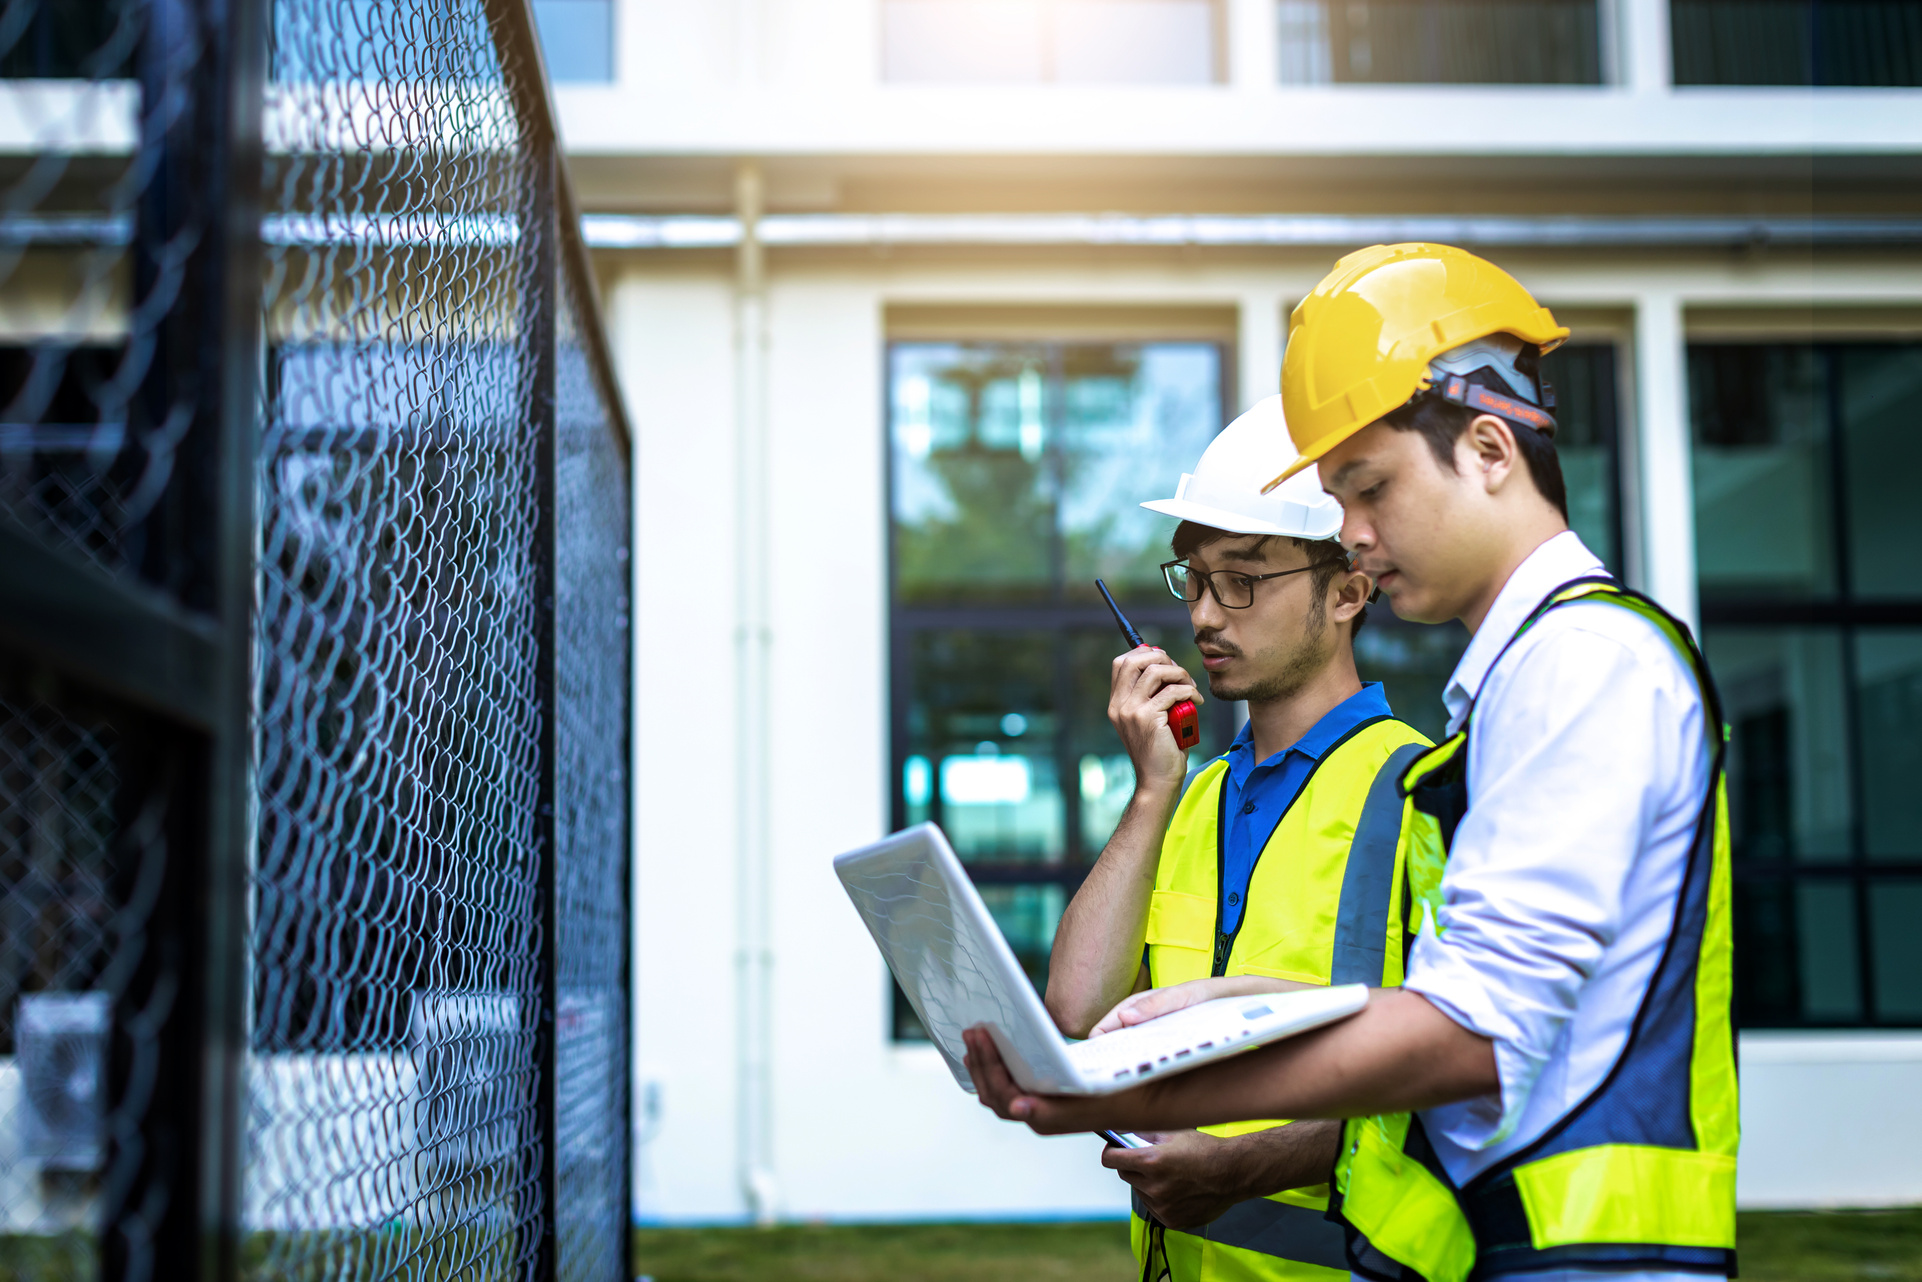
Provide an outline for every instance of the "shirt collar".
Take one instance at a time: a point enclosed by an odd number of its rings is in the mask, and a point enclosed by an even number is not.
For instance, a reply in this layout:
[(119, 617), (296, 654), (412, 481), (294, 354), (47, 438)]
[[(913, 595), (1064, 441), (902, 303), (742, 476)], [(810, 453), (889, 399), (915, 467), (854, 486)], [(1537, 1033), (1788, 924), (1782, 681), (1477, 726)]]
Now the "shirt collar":
[[(1268, 762), (1280, 761), (1289, 751), (1298, 752), (1317, 761), (1333, 746), (1366, 720), (1392, 715), (1382, 684), (1378, 682), (1366, 682), (1361, 689), (1327, 712), (1294, 744), (1271, 757)], [(1241, 753), (1252, 764), (1252, 721), (1243, 724), (1230, 746), (1230, 754)]]
[(1542, 543), (1512, 572), (1454, 670), (1443, 695), (1449, 715), (1449, 732), (1455, 732), (1478, 694), (1496, 658), (1535, 608), (1556, 588), (1572, 579), (1608, 573), (1606, 567), (1581, 541), (1575, 531), (1567, 530)]

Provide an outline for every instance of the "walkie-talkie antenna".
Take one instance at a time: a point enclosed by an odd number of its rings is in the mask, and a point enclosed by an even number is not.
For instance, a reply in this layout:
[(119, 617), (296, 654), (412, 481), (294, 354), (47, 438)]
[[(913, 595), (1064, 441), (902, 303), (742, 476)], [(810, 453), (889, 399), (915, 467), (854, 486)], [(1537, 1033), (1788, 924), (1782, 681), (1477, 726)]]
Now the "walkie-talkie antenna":
[(1143, 641), (1139, 633), (1134, 629), (1121, 610), (1102, 580), (1098, 577), (1095, 582), (1098, 589), (1111, 610), (1124, 638), (1132, 648), (1143, 646)]
[[(1197, 746), (1200, 741), (1197, 710), (1193, 700), (1183, 699), (1168, 710), (1168, 725), (1179, 746), (1185, 750)], [(1131, 648), (1142, 648), (1146, 644), (1123, 613), (1102, 580), (1098, 578), (1094, 581), (1109, 607), (1126, 641)]]

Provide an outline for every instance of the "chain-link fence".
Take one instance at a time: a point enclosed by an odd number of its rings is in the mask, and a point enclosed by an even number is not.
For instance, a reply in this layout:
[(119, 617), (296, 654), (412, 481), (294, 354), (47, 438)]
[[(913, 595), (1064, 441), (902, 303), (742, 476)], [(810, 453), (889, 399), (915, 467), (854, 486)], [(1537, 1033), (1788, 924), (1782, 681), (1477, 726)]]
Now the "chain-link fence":
[(0, 680), (0, 1277), (607, 1278), (623, 1276), (627, 1214), (628, 449), (525, 0), (7, 0), (0, 4)]

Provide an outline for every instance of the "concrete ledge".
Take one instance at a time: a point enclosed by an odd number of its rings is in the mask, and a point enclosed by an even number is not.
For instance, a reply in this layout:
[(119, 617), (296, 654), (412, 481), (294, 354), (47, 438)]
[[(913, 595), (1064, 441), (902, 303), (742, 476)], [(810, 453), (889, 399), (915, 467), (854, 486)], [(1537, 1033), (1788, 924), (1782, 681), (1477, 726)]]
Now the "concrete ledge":
[(1745, 1209), (1793, 1209), (1922, 1205), (1922, 1051), (1922, 1034), (1861, 1032), (1809, 1033), (1757, 1033), (1740, 1036), (1743, 1138), (1738, 1169), (1738, 1204)]

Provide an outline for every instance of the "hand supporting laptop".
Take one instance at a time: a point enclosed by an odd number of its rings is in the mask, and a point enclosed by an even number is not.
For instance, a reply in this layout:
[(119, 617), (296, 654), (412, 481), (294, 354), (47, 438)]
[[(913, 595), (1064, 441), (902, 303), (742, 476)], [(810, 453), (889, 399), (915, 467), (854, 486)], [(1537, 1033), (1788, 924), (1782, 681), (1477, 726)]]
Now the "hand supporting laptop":
[(1099, 1096), (1046, 1096), (1023, 1092), (1009, 1073), (991, 1039), (978, 1027), (966, 1030), (966, 1064), (982, 1104), (1004, 1118), (1023, 1122), (1042, 1135), (1105, 1129), (1147, 1131), (1193, 1127), (1261, 1117), (1338, 1118), (1410, 1111), (1498, 1090), (1492, 1042), (1458, 1025), (1417, 993), (1390, 988), (1371, 992), (1367, 1007), (1353, 1017), (1235, 1057), (1200, 1071), (1165, 1078), (1125, 1091)]

